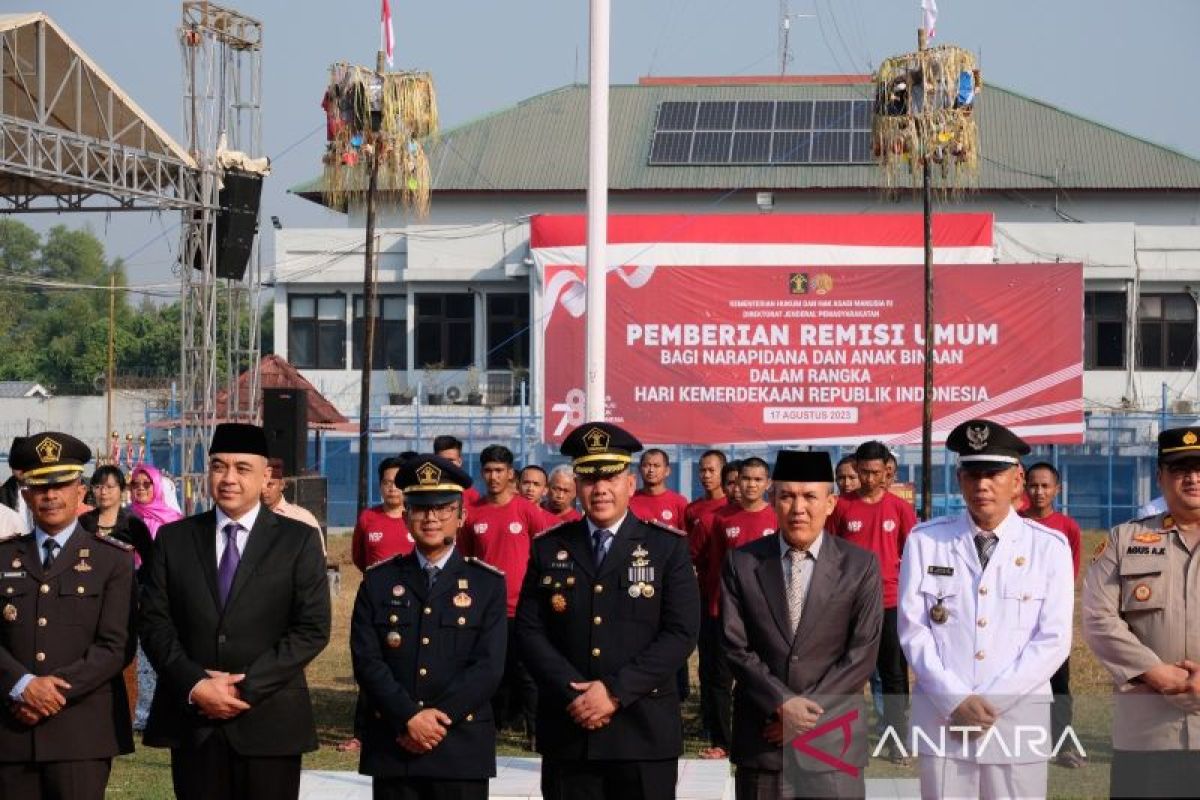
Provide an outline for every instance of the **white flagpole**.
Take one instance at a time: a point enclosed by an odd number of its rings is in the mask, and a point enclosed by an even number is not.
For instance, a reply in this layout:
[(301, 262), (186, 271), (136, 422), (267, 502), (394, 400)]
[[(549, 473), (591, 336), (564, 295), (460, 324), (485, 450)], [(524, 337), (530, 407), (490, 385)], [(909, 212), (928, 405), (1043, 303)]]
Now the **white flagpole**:
[(589, 91), (589, 177), (587, 193), (587, 260), (586, 279), (587, 293), (585, 372), (586, 420), (604, 420), (606, 416), (606, 302), (608, 183), (608, 140), (610, 0), (590, 0)]

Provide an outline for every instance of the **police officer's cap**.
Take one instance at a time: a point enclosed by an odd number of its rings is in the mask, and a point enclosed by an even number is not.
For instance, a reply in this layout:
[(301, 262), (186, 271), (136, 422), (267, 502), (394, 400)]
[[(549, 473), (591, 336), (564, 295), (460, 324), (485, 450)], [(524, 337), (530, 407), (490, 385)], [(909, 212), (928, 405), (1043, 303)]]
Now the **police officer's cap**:
[(573, 430), (566, 438), (560, 448), (561, 453), (571, 458), (574, 472), (581, 477), (605, 476), (617, 474), (627, 469), (632, 460), (632, 454), (643, 449), (639, 440), (630, 433), (615, 425), (605, 422), (586, 422)]
[(266, 435), (262, 427), (255, 425), (243, 423), (222, 423), (216, 426), (208, 451), (210, 455), (218, 453), (229, 453), (258, 455), (267, 458), (269, 455)]
[(1200, 459), (1200, 427), (1184, 427), (1165, 430), (1158, 435), (1158, 461), (1165, 464), (1192, 458)]
[(77, 438), (64, 433), (51, 431), (24, 438), (15, 443), (9, 459), (12, 469), (23, 471), (22, 482), (27, 486), (44, 486), (69, 483), (79, 479), (92, 455), (90, 448)]
[(1031, 447), (1018, 436), (1001, 424), (985, 419), (974, 419), (961, 424), (952, 430), (946, 441), (947, 448), (958, 454), (958, 465), (964, 469), (987, 471), (1000, 471), (1020, 464), (1022, 457), (1030, 453)]
[(835, 479), (831, 460), (829, 454), (823, 451), (807, 452), (809, 451), (779, 450), (771, 476), (772, 481), (806, 483), (833, 483)]
[(463, 492), (473, 484), (470, 475), (448, 460), (434, 454), (418, 454), (403, 463), (397, 471), (395, 483), (403, 490), (406, 504), (421, 507), (442, 505), (460, 499)]

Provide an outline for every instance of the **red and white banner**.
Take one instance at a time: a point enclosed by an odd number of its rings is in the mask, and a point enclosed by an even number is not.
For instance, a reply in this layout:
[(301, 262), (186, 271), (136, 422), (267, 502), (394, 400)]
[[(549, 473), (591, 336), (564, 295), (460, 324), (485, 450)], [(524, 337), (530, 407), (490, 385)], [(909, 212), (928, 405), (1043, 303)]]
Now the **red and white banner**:
[[(922, 224), (920, 215), (804, 215), (694, 216), (613, 216), (609, 222), (607, 416), (650, 444), (853, 444), (872, 437), (900, 445), (921, 441), (923, 329)], [(993, 264), (991, 216), (976, 214), (938, 214), (934, 223), (935, 267), (934, 399), (935, 439), (940, 441), (957, 423), (979, 416), (1001, 421), (1032, 442), (1079, 442), (1082, 438), (1082, 267), (1078, 264)], [(585, 218), (540, 215), (532, 219), (531, 246), (542, 280), (537, 312), (541, 330), (535, 346), (540, 355), (546, 441), (557, 441), (584, 420)]]

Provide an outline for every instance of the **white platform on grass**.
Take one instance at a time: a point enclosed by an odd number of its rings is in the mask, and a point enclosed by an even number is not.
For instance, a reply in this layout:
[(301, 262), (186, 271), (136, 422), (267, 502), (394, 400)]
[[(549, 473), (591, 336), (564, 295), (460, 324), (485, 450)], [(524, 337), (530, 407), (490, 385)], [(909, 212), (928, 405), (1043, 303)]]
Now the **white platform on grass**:
[[(680, 776), (677, 788), (677, 800), (734, 800), (734, 785), (728, 761), (685, 759), (680, 761)], [(498, 757), (497, 762), (497, 777), (490, 782), (490, 797), (494, 800), (540, 800), (540, 758)], [(352, 772), (336, 771), (304, 771), (301, 781), (300, 800), (370, 800), (370, 778)], [(917, 780), (893, 779), (867, 779), (867, 797), (892, 799), (920, 797)]]

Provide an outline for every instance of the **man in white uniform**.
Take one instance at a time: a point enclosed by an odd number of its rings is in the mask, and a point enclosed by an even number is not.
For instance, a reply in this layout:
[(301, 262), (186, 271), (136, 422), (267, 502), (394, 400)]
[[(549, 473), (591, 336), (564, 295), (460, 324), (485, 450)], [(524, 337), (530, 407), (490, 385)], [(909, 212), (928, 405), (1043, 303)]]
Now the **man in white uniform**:
[(916, 677), (912, 700), (912, 739), (905, 744), (918, 750), (922, 797), (1002, 798), (1046, 796), (1047, 762), (1056, 744), (1050, 738), (1051, 676), (1069, 654), (1072, 630), (1073, 582), (1071, 553), (1063, 535), (1016, 514), (1012, 502), (1024, 488), (1020, 457), (1029, 453), (1029, 446), (1005, 427), (989, 420), (971, 420), (952, 430), (946, 446), (958, 455), (958, 481), (968, 511), (916, 526), (908, 538), (901, 563), (898, 629), (901, 646)]

